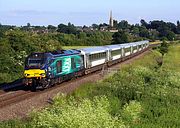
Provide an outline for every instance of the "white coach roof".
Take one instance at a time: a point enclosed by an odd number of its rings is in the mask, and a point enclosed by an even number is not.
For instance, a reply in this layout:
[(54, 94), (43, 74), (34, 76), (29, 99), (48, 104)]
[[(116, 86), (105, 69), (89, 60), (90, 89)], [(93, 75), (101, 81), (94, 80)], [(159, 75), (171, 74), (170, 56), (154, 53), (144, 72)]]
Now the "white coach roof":
[(108, 50), (109, 49), (103, 46), (98, 46), (96, 47), (90, 47), (86, 48), (78, 49), (79, 50), (86, 53), (87, 54), (99, 53), (104, 52)]
[(113, 50), (120, 49), (123, 47), (118, 44), (116, 45), (107, 45), (103, 47), (105, 47), (109, 49), (109, 50)]
[(102, 46), (92, 47), (77, 49), (80, 50), (82, 53), (87, 54), (91, 54), (104, 52), (108, 50), (114, 50), (122, 48), (127, 48), (127, 47), (139, 45), (149, 43), (149, 41), (145, 40), (146, 41), (141, 41), (129, 43), (122, 44), (110, 45)]

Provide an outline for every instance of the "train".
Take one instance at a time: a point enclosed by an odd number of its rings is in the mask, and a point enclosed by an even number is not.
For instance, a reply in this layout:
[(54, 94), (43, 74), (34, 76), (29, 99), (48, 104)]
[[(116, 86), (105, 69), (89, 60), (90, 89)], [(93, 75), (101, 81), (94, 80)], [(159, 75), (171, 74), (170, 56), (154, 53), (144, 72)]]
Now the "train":
[(23, 79), (25, 86), (26, 86), (30, 87), (32, 91), (36, 91), (38, 89), (45, 89), (57, 84), (61, 83), (70, 79), (85, 75), (90, 73), (110, 67), (112, 65), (133, 57), (143, 52), (148, 49), (149, 45), (149, 41), (148, 40), (144, 40), (144, 41), (133, 42), (129, 43), (112, 45), (100, 46), (90, 47), (78, 49), (64, 50), (59, 50), (51, 52), (35, 53), (30, 54), (26, 59), (25, 61), (24, 76), (24, 81)]

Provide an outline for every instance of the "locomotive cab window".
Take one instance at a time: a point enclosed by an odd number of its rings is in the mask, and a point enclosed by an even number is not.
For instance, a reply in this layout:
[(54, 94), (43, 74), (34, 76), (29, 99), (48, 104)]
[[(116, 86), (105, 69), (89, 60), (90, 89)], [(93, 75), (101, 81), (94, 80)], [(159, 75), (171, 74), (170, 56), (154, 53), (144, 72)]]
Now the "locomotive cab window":
[(57, 61), (56, 65), (57, 69), (57, 73), (61, 73), (62, 71), (62, 60), (58, 61)]
[(31, 69), (37, 69), (38, 67), (38, 69), (42, 67), (44, 66), (42, 65), (44, 65), (46, 60), (46, 56), (44, 54), (40, 53), (33, 53), (27, 57), (25, 61), (25, 67)]

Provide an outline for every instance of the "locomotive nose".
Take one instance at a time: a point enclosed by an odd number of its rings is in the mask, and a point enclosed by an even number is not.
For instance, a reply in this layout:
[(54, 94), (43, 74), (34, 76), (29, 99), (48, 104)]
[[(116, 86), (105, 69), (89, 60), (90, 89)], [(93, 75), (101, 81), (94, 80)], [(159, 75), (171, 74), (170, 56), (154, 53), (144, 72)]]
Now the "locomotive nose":
[(42, 77), (40, 78), (46, 77), (46, 73), (45, 70), (35, 69), (28, 69), (30, 70), (25, 70), (24, 73), (24, 77), (29, 78), (37, 78)]

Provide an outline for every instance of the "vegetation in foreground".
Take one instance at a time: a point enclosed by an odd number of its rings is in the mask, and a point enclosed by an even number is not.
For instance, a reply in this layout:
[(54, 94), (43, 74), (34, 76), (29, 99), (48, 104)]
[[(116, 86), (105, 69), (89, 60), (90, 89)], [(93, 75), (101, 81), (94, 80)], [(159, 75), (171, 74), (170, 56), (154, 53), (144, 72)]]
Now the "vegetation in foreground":
[(56, 127), (69, 128), (73, 127), (77, 128), (82, 127), (82, 128), (89, 127), (115, 127), (119, 128), (124, 127), (176, 127), (180, 126), (180, 121), (179, 123), (180, 115), (179, 105), (180, 103), (180, 72), (180, 65), (179, 61), (180, 55), (179, 53), (180, 49), (180, 45), (176, 46), (171, 46), (169, 49), (169, 53), (164, 55), (164, 60), (162, 65), (160, 65), (158, 59), (162, 57), (160, 53), (156, 51), (152, 51), (152, 53), (137, 61), (130, 65), (123, 67), (123, 69), (117, 73), (102, 81), (97, 83), (92, 83), (86, 84), (77, 90), (72, 94), (67, 96), (63, 95), (57, 96), (54, 100), (54, 104), (45, 109), (40, 112), (33, 112), (29, 121), (15, 121), (1, 122), (0, 127)]

